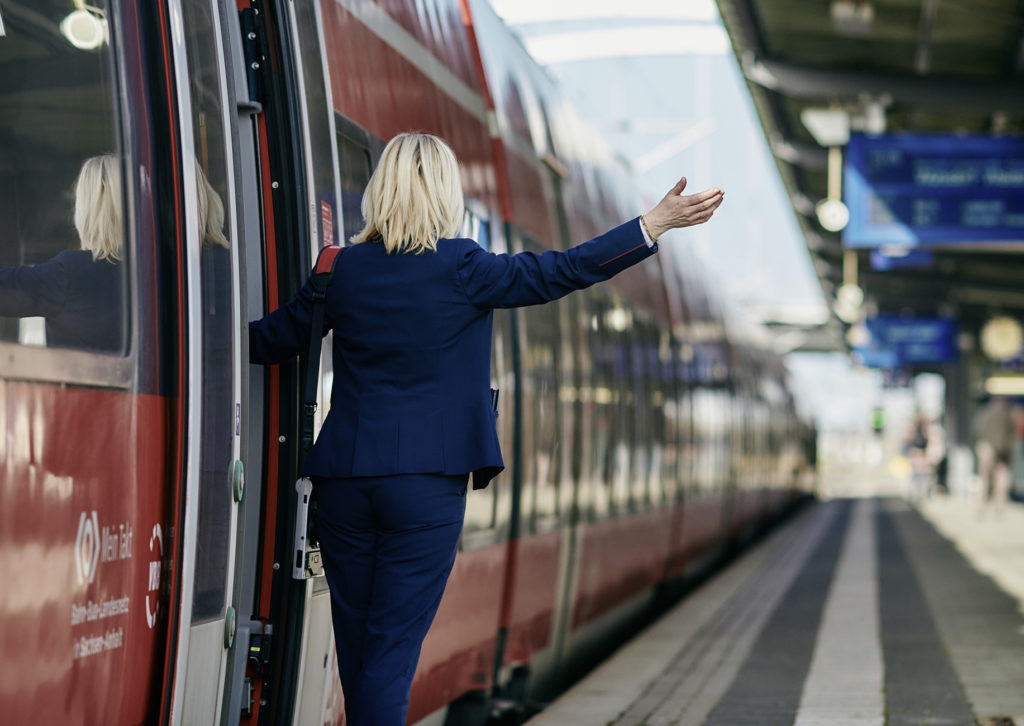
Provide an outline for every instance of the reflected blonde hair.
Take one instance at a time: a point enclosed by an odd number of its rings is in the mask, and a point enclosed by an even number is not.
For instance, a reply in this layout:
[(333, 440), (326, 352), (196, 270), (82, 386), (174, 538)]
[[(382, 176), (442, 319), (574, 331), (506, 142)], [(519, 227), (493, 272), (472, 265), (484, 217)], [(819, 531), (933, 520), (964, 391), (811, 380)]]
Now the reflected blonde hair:
[(352, 242), (382, 242), (388, 254), (394, 253), (435, 251), (438, 239), (455, 236), (461, 226), (464, 213), (463, 195), (457, 160), (449, 146), (438, 137), (426, 134), (399, 134), (388, 143), (363, 195), (361, 208), (365, 223), (363, 229), (351, 238)]
[(74, 188), (74, 223), (79, 235), (81, 248), (91, 252), (94, 261), (105, 260), (113, 264), (121, 260), (122, 240), (122, 207), (120, 163), (118, 157), (110, 153), (87, 159), (82, 166)]
[(224, 222), (225, 212), (223, 203), (219, 195), (209, 182), (198, 161), (195, 166), (196, 172), (199, 228), (201, 247), (219, 246), (225, 248), (229, 247), (229, 243), (222, 230)]

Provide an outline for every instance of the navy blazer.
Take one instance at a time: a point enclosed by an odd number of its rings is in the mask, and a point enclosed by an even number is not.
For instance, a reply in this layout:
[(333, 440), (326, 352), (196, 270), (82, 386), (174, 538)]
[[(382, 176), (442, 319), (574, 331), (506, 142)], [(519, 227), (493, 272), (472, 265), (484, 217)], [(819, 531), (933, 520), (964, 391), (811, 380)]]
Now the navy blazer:
[[(435, 253), (387, 255), (381, 243), (363, 243), (347, 248), (338, 260), (326, 296), (324, 333), (334, 330), (334, 377), (330, 411), (304, 466), (305, 476), (335, 478), (420, 473), (473, 474), (473, 488), (482, 488), (504, 468), (496, 431), (496, 414), (490, 402), (490, 363), (493, 309), (528, 306), (548, 302), (606, 279), (657, 252), (646, 244), (637, 218), (594, 239), (568, 250), (510, 255), (488, 253), (471, 239), (440, 239)], [(308, 281), (289, 304), (250, 324), (250, 361), (264, 364), (278, 363), (307, 349), (312, 320), (312, 285)]]
[(40, 316), (45, 318), (48, 347), (66, 347), (115, 352), (123, 347), (123, 294), (124, 286), (121, 266), (104, 260), (94, 261), (91, 252), (84, 250), (64, 250), (45, 263), (12, 267), (0, 267), (0, 317), (27, 317)]

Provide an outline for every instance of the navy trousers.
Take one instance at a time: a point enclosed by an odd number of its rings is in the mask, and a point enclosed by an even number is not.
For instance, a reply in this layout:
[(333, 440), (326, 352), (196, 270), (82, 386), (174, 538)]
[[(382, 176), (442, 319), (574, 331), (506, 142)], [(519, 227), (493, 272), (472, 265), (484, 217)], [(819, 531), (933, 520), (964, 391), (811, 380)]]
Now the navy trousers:
[(332, 617), (348, 726), (405, 726), (411, 686), (422, 644), (440, 603), (455, 558), (464, 518), (468, 476), (415, 475), (314, 480), (318, 505), (317, 526), (326, 577), (331, 593)]

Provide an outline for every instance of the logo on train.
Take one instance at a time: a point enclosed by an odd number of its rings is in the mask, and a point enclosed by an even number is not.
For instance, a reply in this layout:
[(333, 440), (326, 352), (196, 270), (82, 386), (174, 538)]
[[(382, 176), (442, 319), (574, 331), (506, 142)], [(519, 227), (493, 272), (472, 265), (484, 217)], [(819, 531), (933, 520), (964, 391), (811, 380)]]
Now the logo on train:
[(94, 509), (91, 514), (86, 512), (81, 513), (75, 547), (75, 558), (78, 580), (80, 584), (91, 584), (94, 580), (100, 553), (100, 532), (97, 513)]
[[(162, 547), (162, 528), (158, 522), (153, 528), (149, 544), (150, 551), (157, 558), (149, 562), (149, 575), (148, 590), (146, 598), (146, 611), (147, 625), (151, 629), (155, 626), (159, 610), (159, 593), (161, 577), (161, 569), (163, 556)], [(151, 596), (153, 604), (151, 606)]]
[(100, 525), (97, 510), (81, 512), (74, 550), (75, 568), (80, 585), (93, 584), (99, 564), (132, 559), (133, 555), (133, 528), (130, 522)]

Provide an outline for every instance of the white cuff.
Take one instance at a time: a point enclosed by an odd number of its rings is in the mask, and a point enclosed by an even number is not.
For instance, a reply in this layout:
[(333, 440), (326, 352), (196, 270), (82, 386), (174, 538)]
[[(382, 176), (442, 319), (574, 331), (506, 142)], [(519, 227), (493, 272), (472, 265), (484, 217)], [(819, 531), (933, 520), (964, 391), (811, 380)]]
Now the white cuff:
[[(645, 241), (648, 248), (653, 248), (655, 245), (655, 241), (651, 239), (643, 222), (638, 220), (639, 225)], [(642, 221), (642, 214), (641, 219)]]

